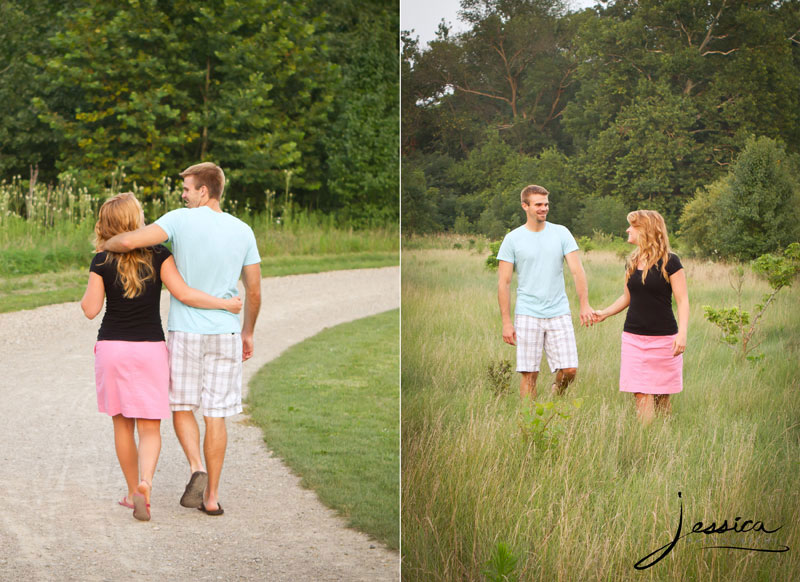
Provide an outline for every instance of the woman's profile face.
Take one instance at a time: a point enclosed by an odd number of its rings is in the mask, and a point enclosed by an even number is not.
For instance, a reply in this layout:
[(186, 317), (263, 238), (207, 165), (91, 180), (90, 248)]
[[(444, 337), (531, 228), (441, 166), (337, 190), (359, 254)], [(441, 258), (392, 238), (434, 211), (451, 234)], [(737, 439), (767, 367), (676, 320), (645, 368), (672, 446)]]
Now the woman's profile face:
[(638, 230), (633, 225), (629, 225), (628, 229), (626, 229), (628, 236), (627, 242), (633, 244), (638, 244)]

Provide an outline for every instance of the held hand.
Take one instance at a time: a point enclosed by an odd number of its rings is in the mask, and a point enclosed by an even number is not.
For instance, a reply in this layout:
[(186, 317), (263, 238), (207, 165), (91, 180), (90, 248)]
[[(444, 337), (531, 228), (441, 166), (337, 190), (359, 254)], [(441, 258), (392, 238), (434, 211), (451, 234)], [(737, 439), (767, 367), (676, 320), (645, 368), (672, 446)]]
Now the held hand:
[(235, 296), (228, 299), (224, 299), (225, 305), (224, 309), (234, 314), (238, 314), (242, 308), (242, 302), (241, 297)]
[(596, 310), (592, 312), (592, 316), (593, 320), (595, 323), (599, 323), (605, 320), (608, 316), (609, 315), (604, 312), (604, 310)]
[(242, 355), (242, 361), (245, 361), (252, 357), (254, 350), (254, 340), (252, 334), (248, 334), (242, 333), (242, 342), (243, 346)]
[(514, 346), (516, 345), (516, 333), (512, 324), (503, 324), (502, 336), (504, 342)]
[(682, 354), (685, 352), (686, 344), (686, 335), (679, 332), (675, 338), (673, 342), (673, 356), (677, 356)]
[(587, 305), (581, 307), (580, 314), (580, 318), (581, 324), (589, 328), (595, 321), (593, 315), (594, 311), (589, 304), (585, 304)]

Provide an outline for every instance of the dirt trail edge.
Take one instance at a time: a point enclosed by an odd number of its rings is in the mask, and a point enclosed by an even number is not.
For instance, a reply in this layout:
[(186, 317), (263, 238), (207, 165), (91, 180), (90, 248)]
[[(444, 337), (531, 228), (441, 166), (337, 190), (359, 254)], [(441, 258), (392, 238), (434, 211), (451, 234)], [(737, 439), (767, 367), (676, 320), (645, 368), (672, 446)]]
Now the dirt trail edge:
[[(322, 581), (395, 581), (399, 579), (399, 554), (347, 527), (344, 520), (328, 509), (269, 451), (258, 428), (248, 425), (246, 415), (237, 415), (228, 421), (228, 444), (220, 496), (226, 515), (215, 518), (177, 504), (190, 473), (170, 420), (162, 423), (162, 452), (155, 477), (151, 522), (138, 522), (117, 502), (126, 492), (114, 450), (112, 424), (108, 416), (97, 412), (94, 384), (93, 347), (100, 320), (86, 321), (77, 302), (0, 315), (0, 391), (3, 407), (0, 430), (0, 580), (29, 581), (219, 580)], [(393, 267), (263, 279), (262, 284), (262, 311), (256, 327), (255, 356), (244, 365), (244, 387), (257, 370), (288, 347), (328, 327), (399, 307), (399, 268)], [(167, 293), (162, 294), (162, 312), (166, 323)]]

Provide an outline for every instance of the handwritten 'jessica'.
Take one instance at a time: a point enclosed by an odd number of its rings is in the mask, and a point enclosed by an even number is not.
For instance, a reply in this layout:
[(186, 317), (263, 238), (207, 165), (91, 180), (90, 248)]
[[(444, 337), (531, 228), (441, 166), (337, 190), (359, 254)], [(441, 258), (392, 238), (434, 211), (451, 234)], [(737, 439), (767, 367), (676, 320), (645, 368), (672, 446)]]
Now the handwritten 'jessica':
[[(718, 527), (715, 521), (707, 526), (700, 522), (695, 523), (690, 532), (681, 536), (681, 531), (683, 519), (683, 507), (681, 501), (679, 518), (677, 530), (672, 541), (658, 548), (638, 561), (633, 567), (639, 570), (644, 570), (656, 564), (672, 551), (679, 540), (692, 534), (701, 533), (708, 535), (729, 532), (739, 533), (752, 532), (761, 532), (765, 534), (771, 534), (779, 530), (782, 525), (772, 530), (766, 528), (763, 522), (759, 521), (748, 520), (738, 523), (741, 517), (736, 517), (733, 524), (729, 525), (726, 518)], [(700, 549), (729, 549), (764, 552), (785, 552), (789, 550), (789, 546), (784, 546), (778, 549), (774, 549), (734, 546), (707, 546)], [(656, 556), (652, 561), (648, 562), (652, 556)], [(678, 497), (681, 498), (681, 492), (678, 492)]]

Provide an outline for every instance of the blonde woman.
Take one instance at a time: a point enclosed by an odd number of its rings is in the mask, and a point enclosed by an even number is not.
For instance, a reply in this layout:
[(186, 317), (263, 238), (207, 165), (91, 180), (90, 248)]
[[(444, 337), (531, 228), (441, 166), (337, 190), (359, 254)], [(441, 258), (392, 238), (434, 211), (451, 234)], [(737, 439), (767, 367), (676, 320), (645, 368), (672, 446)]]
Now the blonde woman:
[[(685, 272), (678, 256), (671, 251), (664, 219), (657, 211), (639, 210), (628, 214), (628, 242), (637, 246), (628, 259), (622, 295), (609, 307), (593, 312), (594, 321), (599, 322), (628, 308), (622, 335), (620, 378), (620, 391), (634, 393), (638, 418), (646, 424), (652, 421), (656, 410), (666, 413), (670, 411), (669, 396), (682, 390), (682, 356), (686, 348), (689, 313), (689, 303)], [(673, 295), (677, 305), (678, 318), (677, 323), (672, 310)]]
[[(118, 503), (133, 510), (134, 518), (144, 521), (150, 520), (150, 500), (152, 481), (161, 447), (160, 421), (171, 416), (168, 398), (169, 380), (168, 354), (159, 312), (162, 281), (177, 299), (194, 307), (226, 310), (238, 314), (243, 303), (239, 297), (217, 298), (187, 286), (178, 271), (170, 251), (162, 244), (125, 253), (97, 252), (91, 264), (88, 285), (81, 302), (84, 314), (91, 320), (100, 312), (106, 297), (106, 311), (99, 330), (95, 350), (95, 369), (98, 410), (113, 417), (116, 453), (127, 484), (128, 494)], [(95, 244), (98, 249), (113, 235), (134, 230), (144, 225), (144, 215), (140, 204), (132, 193), (123, 193), (111, 198), (102, 205), (95, 228)], [(139, 441), (138, 450), (134, 437), (134, 428), (138, 429)]]

